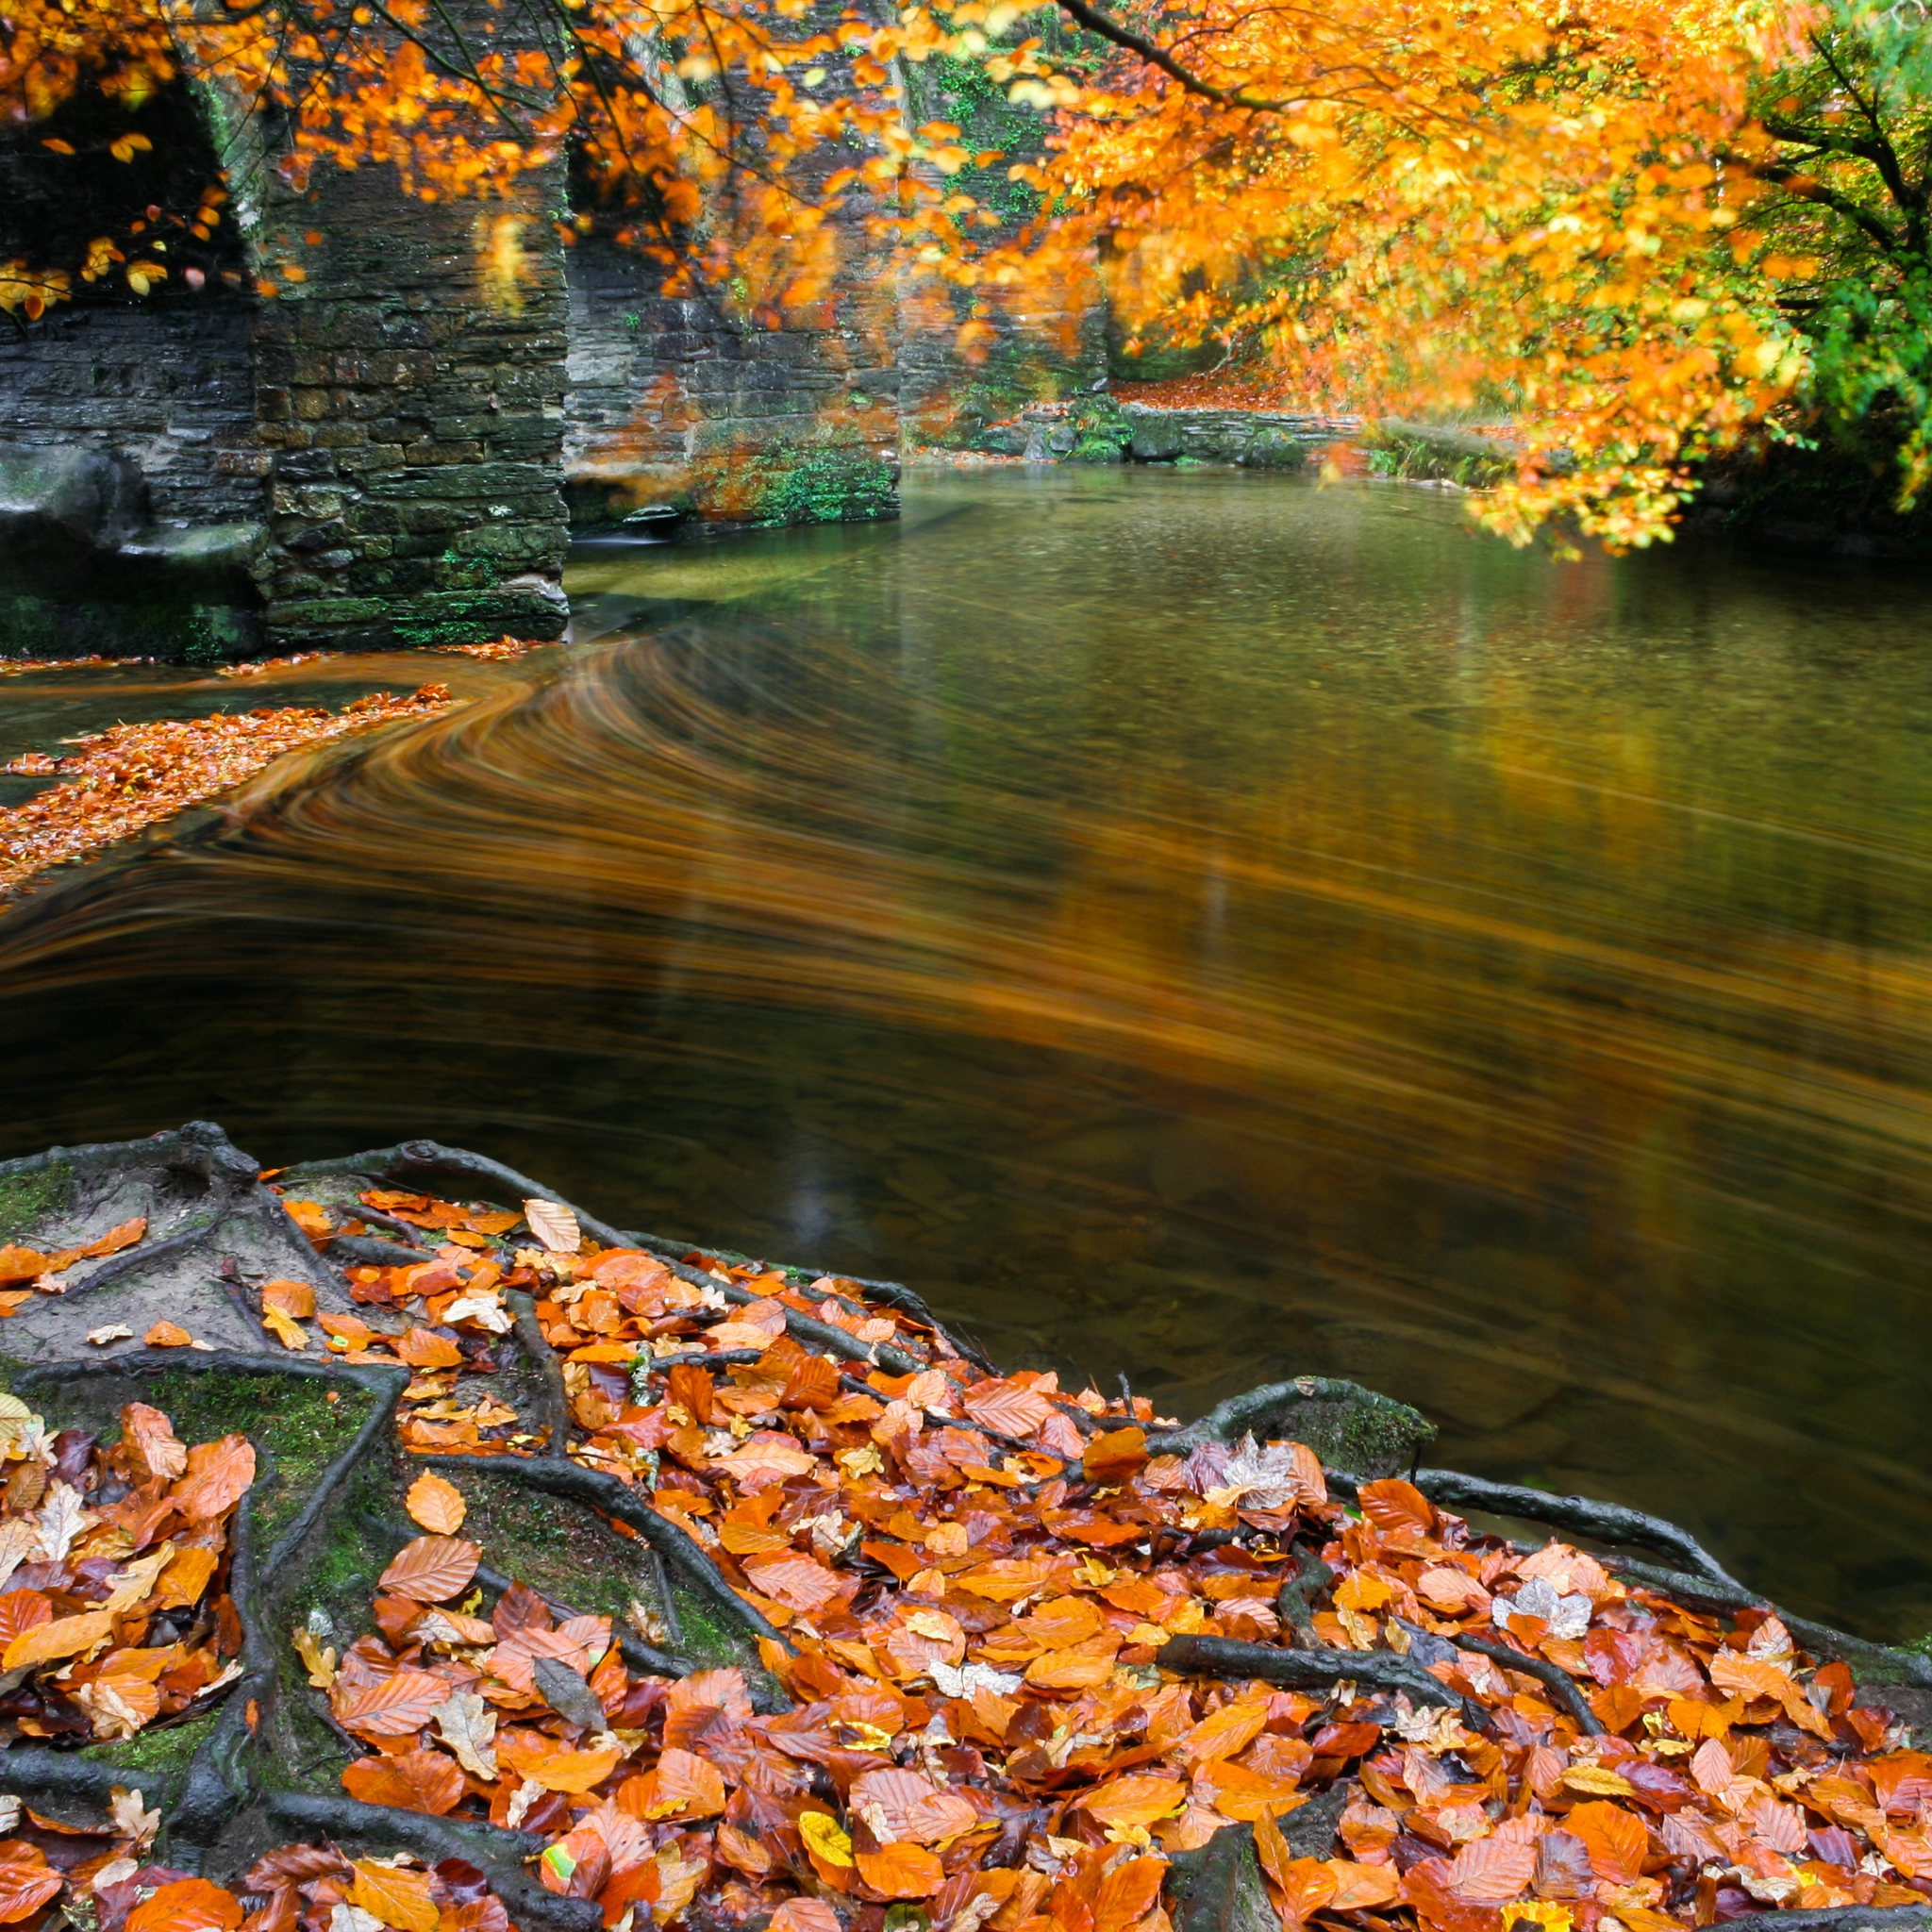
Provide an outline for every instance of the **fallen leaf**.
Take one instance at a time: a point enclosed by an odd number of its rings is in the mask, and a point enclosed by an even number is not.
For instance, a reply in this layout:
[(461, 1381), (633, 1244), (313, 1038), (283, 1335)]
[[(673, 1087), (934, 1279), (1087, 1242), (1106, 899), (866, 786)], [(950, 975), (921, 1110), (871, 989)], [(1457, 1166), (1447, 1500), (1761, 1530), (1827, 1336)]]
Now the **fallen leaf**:
[(341, 1774), (341, 1784), (350, 1796), (363, 1803), (387, 1806), (440, 1816), (452, 1812), (461, 1801), (467, 1789), (460, 1767), (441, 1752), (420, 1749), (394, 1755), (364, 1757), (346, 1766)]
[(102, 1609), (40, 1623), (10, 1639), (0, 1660), (0, 1668), (8, 1672), (31, 1665), (79, 1655), (112, 1638), (113, 1615)]
[(455, 1485), (442, 1476), (432, 1472), (426, 1472), (417, 1477), (406, 1495), (406, 1507), (410, 1517), (424, 1529), (439, 1536), (454, 1536), (461, 1527), (467, 1512), (464, 1499)]
[(175, 1348), (190, 1346), (192, 1339), (189, 1332), (172, 1322), (160, 1321), (152, 1325), (143, 1338), (145, 1345), (158, 1348)]
[(125, 1932), (237, 1932), (244, 1918), (241, 1901), (225, 1889), (195, 1876), (164, 1883), (149, 1897), (134, 1907), (125, 1923)]
[(486, 1783), (493, 1783), (500, 1774), (493, 1744), (498, 1719), (479, 1694), (466, 1691), (454, 1693), (431, 1713), (440, 1734), (464, 1770)]
[(859, 1875), (873, 1890), (887, 1898), (924, 1898), (937, 1891), (946, 1877), (939, 1856), (922, 1847), (908, 1843), (894, 1843), (881, 1847), (877, 1852), (858, 1851), (855, 1857)]
[(430, 1874), (416, 1872), (360, 1859), (354, 1861), (354, 1879), (350, 1895), (352, 1903), (396, 1932), (437, 1932), (440, 1911), (431, 1892)]
[(133, 1331), (124, 1324), (106, 1324), (87, 1332), (86, 1341), (96, 1346), (104, 1346), (120, 1340), (132, 1339)]
[(421, 1603), (441, 1603), (456, 1596), (470, 1583), (482, 1554), (475, 1544), (453, 1536), (428, 1535), (415, 1539), (400, 1551), (381, 1574), (381, 1589)]
[(581, 1232), (575, 1214), (566, 1207), (538, 1199), (530, 1199), (523, 1203), (525, 1220), (541, 1243), (552, 1253), (575, 1255), (580, 1251), (582, 1241)]

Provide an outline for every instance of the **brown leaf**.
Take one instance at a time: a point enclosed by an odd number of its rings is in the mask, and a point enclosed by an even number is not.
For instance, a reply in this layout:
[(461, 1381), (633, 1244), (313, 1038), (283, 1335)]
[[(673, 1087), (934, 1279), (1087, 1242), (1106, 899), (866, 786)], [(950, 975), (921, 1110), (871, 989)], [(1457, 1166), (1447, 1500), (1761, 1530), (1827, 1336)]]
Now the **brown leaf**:
[(441, 1603), (458, 1595), (471, 1583), (482, 1553), (475, 1544), (453, 1536), (428, 1535), (415, 1539), (400, 1551), (380, 1576), (381, 1589), (421, 1603)]
[(389, 1806), (441, 1817), (456, 1808), (467, 1790), (461, 1768), (441, 1752), (420, 1749), (395, 1755), (364, 1757), (348, 1765), (341, 1774), (341, 1784), (350, 1796), (362, 1803)]
[(139, 1470), (151, 1479), (160, 1475), (169, 1482), (188, 1471), (188, 1446), (174, 1434), (174, 1424), (157, 1408), (149, 1408), (146, 1403), (129, 1403), (122, 1411), (122, 1439)]

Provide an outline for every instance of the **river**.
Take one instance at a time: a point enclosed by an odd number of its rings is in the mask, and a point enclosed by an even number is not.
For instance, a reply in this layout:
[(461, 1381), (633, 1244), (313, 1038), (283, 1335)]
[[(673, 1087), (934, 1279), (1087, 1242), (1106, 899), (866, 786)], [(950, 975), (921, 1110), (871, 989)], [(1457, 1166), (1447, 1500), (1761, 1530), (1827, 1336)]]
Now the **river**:
[[(581, 641), (508, 666), (387, 659), (354, 669), (406, 684), (457, 666), (475, 703), (439, 722), (291, 760), (224, 819), (65, 880), (0, 921), (0, 1027), (10, 1095), (0, 1153), (213, 1117), (270, 1162), (425, 1133), (495, 1153), (626, 1224), (915, 1283), (1005, 1360), (1115, 1378), (1184, 1415), (1255, 1381), (1301, 1371), (1350, 1374), (1419, 1404), (1442, 1428), (1435, 1460), (1661, 1509), (1791, 1605), (1888, 1637), (1932, 1622), (1932, 575), (1696, 541), (1641, 557), (1559, 561), (1474, 536), (1451, 494), (1209, 471), (916, 474), (903, 524), (581, 552), (573, 570)], [(201, 704), (213, 685), (172, 671), (0, 687), (1, 737)], [(217, 693), (252, 704), (311, 695), (340, 671), (308, 667)]]

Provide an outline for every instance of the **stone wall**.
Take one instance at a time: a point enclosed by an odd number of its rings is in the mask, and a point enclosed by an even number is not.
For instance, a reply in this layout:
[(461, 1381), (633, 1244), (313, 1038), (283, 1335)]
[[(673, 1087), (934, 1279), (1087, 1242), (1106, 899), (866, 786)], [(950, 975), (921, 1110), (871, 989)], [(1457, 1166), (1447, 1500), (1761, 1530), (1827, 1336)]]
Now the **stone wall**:
[(407, 194), (386, 171), (319, 170), (308, 195), (275, 208), (261, 244), (266, 269), (284, 277), (283, 293), (262, 305), (257, 330), (258, 435), (271, 499), (270, 547), (262, 575), (271, 633), (283, 644), (456, 641), (507, 631), (532, 638), (559, 635), (567, 615), (560, 580), (568, 532), (560, 486), (568, 325), (561, 249), (542, 201), (556, 182), (527, 180), (517, 202), (427, 203)]
[(572, 506), (584, 525), (616, 522), (641, 507), (666, 504), (700, 517), (737, 523), (819, 521), (893, 513), (899, 377), (891, 295), (857, 276), (820, 310), (772, 328), (747, 325), (732, 317), (713, 295), (666, 295), (663, 270), (636, 253), (591, 235), (567, 252), (570, 332), (565, 465)]

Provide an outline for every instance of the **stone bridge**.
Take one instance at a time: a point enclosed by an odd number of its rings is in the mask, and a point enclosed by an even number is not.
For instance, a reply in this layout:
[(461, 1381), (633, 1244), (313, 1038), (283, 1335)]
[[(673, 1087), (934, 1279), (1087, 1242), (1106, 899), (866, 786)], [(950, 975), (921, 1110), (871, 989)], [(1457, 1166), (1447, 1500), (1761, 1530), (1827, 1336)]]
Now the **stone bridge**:
[[(949, 319), (915, 313), (884, 278), (859, 265), (816, 311), (772, 329), (738, 322), (712, 298), (667, 293), (664, 273), (580, 217), (566, 166), (526, 179), (510, 200), (425, 202), (406, 193), (388, 168), (318, 169), (299, 194), (269, 166), (272, 132), (225, 119), (211, 91), (184, 83), (142, 109), (152, 148), (117, 160), (101, 107), (80, 100), (0, 145), (0, 261), (75, 259), (94, 235), (129, 235), (147, 209), (193, 204), (201, 182), (226, 179), (232, 193), (211, 238), (154, 237), (167, 280), (140, 296), (116, 267), (30, 324), (0, 312), (0, 652), (160, 652), (187, 657), (558, 635), (568, 616), (560, 577), (571, 525), (691, 515), (753, 524), (893, 514), (898, 446), (992, 379), (960, 365)], [(1020, 401), (1090, 386), (1105, 366), (1097, 302), (1074, 290), (1065, 314), (1007, 313), (995, 369)]]

